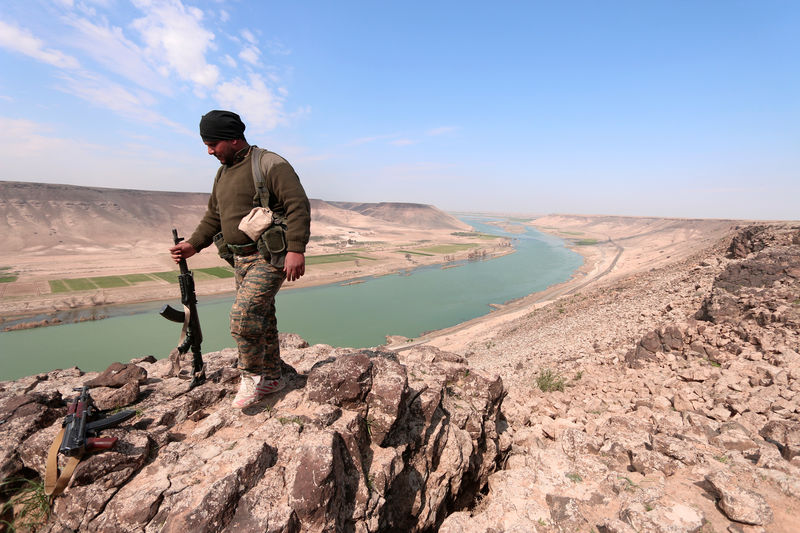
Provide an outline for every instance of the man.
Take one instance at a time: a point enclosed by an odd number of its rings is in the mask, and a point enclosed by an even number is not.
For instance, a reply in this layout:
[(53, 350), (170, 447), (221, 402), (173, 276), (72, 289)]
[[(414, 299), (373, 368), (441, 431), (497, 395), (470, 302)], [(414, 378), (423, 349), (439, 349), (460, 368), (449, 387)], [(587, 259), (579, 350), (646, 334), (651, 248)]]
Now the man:
[[(237, 345), (239, 357), (237, 365), (241, 370), (240, 386), (232, 405), (236, 408), (244, 408), (283, 388), (277, 325), (275, 313), (275, 296), (284, 280), (295, 281), (305, 274), (304, 252), (310, 236), (310, 204), (298, 177), (289, 163), (277, 154), (249, 145), (244, 136), (245, 125), (237, 114), (229, 111), (213, 110), (200, 119), (200, 135), (209, 153), (222, 163), (215, 178), (206, 213), (189, 239), (170, 248), (171, 257), (176, 261), (190, 257), (215, 242), (222, 252), (232, 252), (236, 286), (236, 298), (230, 314), (231, 333)], [(272, 230), (278, 230), (283, 247), (267, 246), (260, 237), (256, 243), (238, 227), (240, 222), (257, 205), (269, 208), (275, 216)], [(268, 205), (263, 205), (266, 191), (260, 196), (254, 183), (254, 164), (258, 165), (268, 192)]]

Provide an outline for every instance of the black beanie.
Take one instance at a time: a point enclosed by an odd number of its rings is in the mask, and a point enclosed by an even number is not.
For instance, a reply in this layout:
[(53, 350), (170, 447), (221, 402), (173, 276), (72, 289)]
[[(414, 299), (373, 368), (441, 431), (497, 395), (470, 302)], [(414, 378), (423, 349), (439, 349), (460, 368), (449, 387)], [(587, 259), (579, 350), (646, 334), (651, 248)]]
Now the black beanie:
[(202, 140), (206, 142), (225, 140), (244, 139), (245, 124), (241, 120), (239, 115), (230, 111), (218, 110), (213, 110), (202, 116), (199, 127)]

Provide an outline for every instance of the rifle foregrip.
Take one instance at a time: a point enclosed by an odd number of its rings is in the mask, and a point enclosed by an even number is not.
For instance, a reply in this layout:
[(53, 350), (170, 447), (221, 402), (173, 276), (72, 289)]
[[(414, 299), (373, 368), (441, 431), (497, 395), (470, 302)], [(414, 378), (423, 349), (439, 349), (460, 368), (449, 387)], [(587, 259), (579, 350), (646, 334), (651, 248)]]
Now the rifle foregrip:
[(181, 292), (181, 300), (183, 304), (188, 306), (197, 302), (196, 298), (195, 287), (192, 273), (187, 273), (179, 275), (178, 279)]
[(89, 438), (87, 441), (87, 445), (86, 447), (88, 451), (101, 450), (106, 450), (111, 449), (118, 440), (118, 438), (114, 437), (100, 437), (96, 438)]

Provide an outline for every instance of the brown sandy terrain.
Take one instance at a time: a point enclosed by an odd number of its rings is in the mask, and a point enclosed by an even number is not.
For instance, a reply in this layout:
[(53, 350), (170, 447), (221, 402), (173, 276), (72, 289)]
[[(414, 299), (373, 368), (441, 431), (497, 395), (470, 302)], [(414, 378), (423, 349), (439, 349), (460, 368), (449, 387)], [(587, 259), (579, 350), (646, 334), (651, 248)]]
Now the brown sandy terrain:
[(584, 256), (584, 264), (570, 280), (503, 306), (488, 315), (442, 330), (433, 332), (411, 342), (404, 338), (394, 338), (393, 347), (427, 344), (451, 351), (462, 352), (467, 345), (492, 339), (500, 327), (565, 295), (573, 294), (592, 285), (606, 285), (629, 275), (677, 262), (711, 246), (732, 231), (740, 222), (728, 220), (678, 219), (635, 217), (567, 215), (550, 215), (532, 218), (529, 224), (541, 231), (566, 239), (572, 249)]
[[(171, 228), (178, 228), (180, 236), (187, 237), (205, 212), (208, 194), (139, 191), (11, 182), (0, 182), (0, 232), (8, 236), (0, 252), (0, 276), (10, 273), (18, 277), (14, 282), (0, 284), (0, 324), (21, 317), (106, 304), (121, 304), (174, 298), (178, 293), (178, 287), (157, 277), (125, 287), (101, 288), (55, 293), (51, 291), (51, 281), (56, 280), (177, 271), (166, 250), (172, 245)], [(465, 259), (471, 253), (481, 253), (488, 257), (512, 252), (507, 239), (486, 239), (472, 234), (469, 226), (432, 206), (388, 203), (374, 204), (329, 203), (312, 199), (312, 238), (306, 254), (310, 261), (316, 256), (351, 253), (359, 257), (351, 260), (309, 265), (305, 276), (300, 281), (284, 285), (285, 289), (346, 281), (361, 277), (381, 275), (423, 265)], [(226, 293), (233, 290), (232, 279), (196, 276), (198, 296)], [(212, 246), (189, 260), (191, 270), (226, 266)]]

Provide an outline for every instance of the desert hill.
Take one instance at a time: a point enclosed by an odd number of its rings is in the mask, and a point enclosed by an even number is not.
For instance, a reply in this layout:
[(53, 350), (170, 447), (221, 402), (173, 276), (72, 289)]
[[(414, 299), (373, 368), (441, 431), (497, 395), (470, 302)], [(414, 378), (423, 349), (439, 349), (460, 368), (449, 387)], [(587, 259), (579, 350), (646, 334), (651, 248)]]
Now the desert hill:
[(55, 248), (66, 252), (80, 246), (105, 246), (117, 243), (135, 243), (144, 239), (162, 239), (170, 234), (170, 226), (189, 227), (198, 221), (198, 211), (202, 212), (208, 200), (208, 194), (148, 191), (16, 182), (0, 182), (0, 231), (5, 235), (4, 246), (7, 251), (32, 250)]
[[(158, 275), (176, 268), (167, 251), (172, 244), (172, 227), (183, 237), (189, 236), (207, 209), (208, 193), (166, 192), (0, 181), (0, 233), (5, 237), (0, 252), (0, 270), (7, 278), (0, 286), (0, 325), (15, 317), (114, 303), (126, 303), (170, 298), (175, 289)], [(334, 203), (311, 199), (311, 239), (305, 252), (310, 264), (302, 280), (292, 283), (291, 287), (309, 286), (392, 272), (417, 266), (464, 259), (471, 253), (480, 252), (483, 258), (511, 252), (504, 239), (488, 240), (469, 234), (470, 227), (435, 207), (421, 204), (380, 204)], [(198, 278), (198, 295), (229, 293), (233, 286), (228, 278), (211, 275)], [(212, 246), (192, 258), (189, 266), (192, 270), (226, 267)], [(72, 280), (66, 293), (63, 280)]]
[(422, 228), (445, 228), (457, 230), (465, 230), (469, 227), (451, 216), (425, 204), (407, 203), (391, 203), (387, 202), (373, 203), (327, 202), (332, 206), (359, 213), (366, 216), (407, 226)]
[[(163, 241), (168, 238), (172, 227), (182, 228), (181, 234), (192, 230), (206, 209), (209, 194), (137, 190), (4, 181), (0, 181), (0, 232), (5, 235), (4, 248), (8, 251), (55, 249), (65, 252), (83, 251), (86, 246), (111, 246)], [(385, 203), (375, 204), (336, 202), (312, 200), (312, 228), (315, 235), (338, 234), (345, 228), (374, 229), (378, 227), (396, 226), (397, 231), (408, 226), (430, 230), (470, 228), (453, 217), (430, 205)]]

